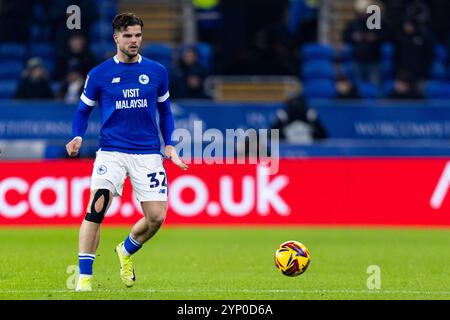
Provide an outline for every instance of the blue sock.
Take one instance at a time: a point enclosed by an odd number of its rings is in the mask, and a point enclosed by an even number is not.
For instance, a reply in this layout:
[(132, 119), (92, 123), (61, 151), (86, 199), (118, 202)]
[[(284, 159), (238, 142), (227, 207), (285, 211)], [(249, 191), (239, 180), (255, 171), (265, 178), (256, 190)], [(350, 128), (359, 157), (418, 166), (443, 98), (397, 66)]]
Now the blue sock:
[(93, 264), (95, 257), (95, 255), (93, 254), (79, 253), (78, 257), (79, 261), (79, 269), (80, 275), (88, 275), (92, 276), (93, 272)]
[(130, 256), (139, 250), (142, 246), (142, 244), (141, 244), (131, 237), (131, 234), (125, 239), (123, 249), (124, 247), (124, 251), (123, 253), (128, 256)]

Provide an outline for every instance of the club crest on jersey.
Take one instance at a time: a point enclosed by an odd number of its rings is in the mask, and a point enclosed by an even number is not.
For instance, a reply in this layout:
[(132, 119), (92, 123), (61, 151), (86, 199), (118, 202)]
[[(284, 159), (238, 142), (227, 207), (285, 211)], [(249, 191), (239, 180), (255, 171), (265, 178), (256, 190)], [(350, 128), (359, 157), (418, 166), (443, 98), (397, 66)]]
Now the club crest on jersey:
[(149, 83), (149, 77), (145, 74), (141, 74), (139, 77), (139, 81), (141, 84), (145, 84), (144, 85)]
[(107, 171), (107, 167), (105, 165), (101, 165), (97, 167), (97, 173), (100, 175), (102, 175), (106, 173)]

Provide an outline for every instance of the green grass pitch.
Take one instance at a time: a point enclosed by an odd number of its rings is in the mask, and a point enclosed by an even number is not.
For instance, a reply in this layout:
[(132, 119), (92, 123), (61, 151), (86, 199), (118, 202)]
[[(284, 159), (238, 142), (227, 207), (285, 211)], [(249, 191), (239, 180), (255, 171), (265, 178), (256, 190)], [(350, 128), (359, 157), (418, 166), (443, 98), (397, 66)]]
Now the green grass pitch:
[[(78, 228), (0, 228), (0, 299), (156, 299), (160, 300), (219, 299), (267, 300), (284, 299), (306, 300), (311, 299), (450, 299), (450, 249), (450, 229), (343, 228), (219, 227), (176, 227), (166, 226), (134, 256), (137, 279), (136, 285), (131, 288), (123, 287), (119, 277), (119, 265), (113, 248), (128, 234), (129, 228), (105, 227), (101, 230), (101, 241), (94, 266), (93, 292), (78, 293), (70, 289), (74, 282), (74, 271), (77, 265), (77, 254)], [(297, 240), (304, 243), (311, 251), (312, 259), (309, 269), (302, 275), (294, 278), (284, 276), (274, 267), (274, 252), (277, 246), (287, 240)], [(367, 282), (370, 275), (366, 269), (372, 264), (380, 267), (381, 289), (368, 289)]]

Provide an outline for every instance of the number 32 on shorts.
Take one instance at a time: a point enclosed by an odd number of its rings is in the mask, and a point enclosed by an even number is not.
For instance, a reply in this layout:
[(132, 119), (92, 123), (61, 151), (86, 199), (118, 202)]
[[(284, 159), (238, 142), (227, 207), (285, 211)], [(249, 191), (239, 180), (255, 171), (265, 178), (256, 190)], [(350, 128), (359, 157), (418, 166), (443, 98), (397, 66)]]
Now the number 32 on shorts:
[[(150, 185), (149, 185), (151, 189), (156, 188), (160, 186), (163, 187), (167, 187), (167, 184), (166, 175), (164, 171), (162, 171), (157, 173), (158, 172), (151, 173), (146, 176), (150, 178)], [(162, 175), (162, 179), (160, 178)]]

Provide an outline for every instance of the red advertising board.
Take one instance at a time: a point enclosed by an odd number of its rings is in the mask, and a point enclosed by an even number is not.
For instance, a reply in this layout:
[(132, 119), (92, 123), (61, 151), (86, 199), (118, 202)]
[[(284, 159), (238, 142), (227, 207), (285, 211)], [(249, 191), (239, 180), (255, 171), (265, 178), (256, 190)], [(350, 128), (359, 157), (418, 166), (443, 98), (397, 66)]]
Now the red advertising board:
[[(243, 164), (191, 164), (188, 171), (183, 171), (170, 163), (166, 164), (169, 186), (169, 211), (165, 224), (222, 224), (353, 225), (401, 225), (450, 226), (450, 161), (446, 159), (395, 159), (365, 158), (361, 159), (280, 159), (278, 174), (266, 175), (267, 168), (261, 165)], [(0, 225), (17, 225), (44, 224), (53, 225), (66, 224), (79, 225), (84, 217), (88, 200), (93, 160), (60, 160), (52, 161), (0, 162)], [(129, 181), (127, 181), (121, 198), (115, 198), (103, 224), (126, 224), (136, 222), (142, 215), (139, 210), (139, 204), (134, 199)]]

